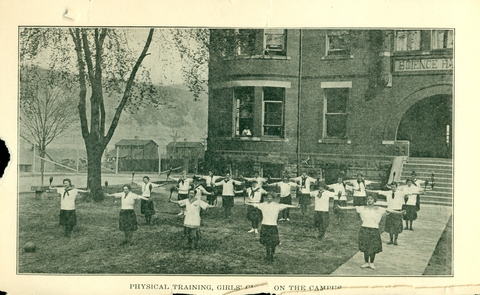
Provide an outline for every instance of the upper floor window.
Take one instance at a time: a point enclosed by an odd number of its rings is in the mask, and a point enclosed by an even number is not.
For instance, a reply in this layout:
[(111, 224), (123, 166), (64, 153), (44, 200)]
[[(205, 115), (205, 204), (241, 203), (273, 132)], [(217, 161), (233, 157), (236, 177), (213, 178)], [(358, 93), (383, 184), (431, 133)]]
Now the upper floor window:
[(286, 41), (286, 37), (285, 30), (283, 29), (265, 29), (264, 32), (264, 53), (267, 55), (284, 55), (286, 54), (285, 45)]
[(324, 88), (324, 103), (323, 138), (346, 138), (347, 116), (347, 104), (349, 93), (349, 88)]
[(284, 123), (283, 112), (284, 108), (283, 104), (285, 92), (285, 88), (273, 87), (263, 87), (263, 100), (264, 104), (263, 119), (263, 135), (276, 136), (283, 137), (283, 121)]
[(431, 41), (431, 49), (442, 49), (453, 48), (453, 30), (432, 30)]
[(398, 51), (413, 51), (420, 50), (421, 46), (421, 31), (419, 30), (406, 30), (402, 31), (396, 31), (395, 40), (395, 50)]
[(350, 48), (348, 40), (348, 31), (333, 31), (327, 33), (326, 38), (326, 51), (325, 56), (350, 56)]
[(234, 89), (234, 95), (236, 112), (235, 121), (235, 136), (252, 136), (252, 131), (254, 120), (254, 87), (238, 87)]

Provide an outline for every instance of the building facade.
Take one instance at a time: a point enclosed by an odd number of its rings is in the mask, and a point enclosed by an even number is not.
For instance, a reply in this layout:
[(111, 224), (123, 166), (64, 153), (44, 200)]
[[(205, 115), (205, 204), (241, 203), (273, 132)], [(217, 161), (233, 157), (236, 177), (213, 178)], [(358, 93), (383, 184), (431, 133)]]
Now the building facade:
[(212, 161), (218, 160), (240, 171), (257, 171), (277, 178), (285, 169), (293, 174), (306, 170), (311, 174), (323, 172), (328, 179), (339, 170), (352, 175), (361, 172), (370, 178), (381, 179), (387, 174), (395, 156), (452, 158), (453, 118), (453, 58), (454, 30), (332, 30), (310, 29), (229, 29), (225, 30), (211, 30), (211, 44), (209, 78), (208, 157)]
[(154, 140), (132, 139), (123, 139), (115, 144), (115, 150), (107, 156), (107, 161), (115, 162), (115, 170), (118, 174), (119, 171), (159, 171), (159, 156), (158, 145)]

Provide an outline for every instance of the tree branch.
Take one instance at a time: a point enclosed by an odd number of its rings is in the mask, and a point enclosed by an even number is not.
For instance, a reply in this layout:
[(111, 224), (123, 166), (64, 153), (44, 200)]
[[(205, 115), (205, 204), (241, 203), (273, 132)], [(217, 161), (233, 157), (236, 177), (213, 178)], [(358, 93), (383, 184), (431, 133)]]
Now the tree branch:
[(93, 85), (94, 79), (94, 73), (92, 61), (90, 48), (89, 46), (88, 37), (86, 31), (86, 29), (81, 29), (81, 33), (83, 49), (86, 62), (87, 66), (88, 76), (91, 84)]
[(82, 133), (82, 137), (87, 140), (89, 136), (88, 123), (86, 113), (86, 95), (87, 91), (86, 90), (85, 69), (85, 65), (84, 61), (82, 57), (82, 45), (81, 45), (79, 29), (77, 27), (75, 30), (69, 29), (71, 35), (73, 39), (75, 45), (75, 49), (77, 56), (77, 64), (78, 62), (80, 88), (78, 109), (79, 113), (80, 120)]
[(105, 137), (107, 143), (112, 137), (117, 126), (122, 112), (131, 94), (131, 88), (133, 84), (135, 76), (143, 60), (147, 55), (148, 49), (152, 40), (154, 29), (150, 29), (150, 31), (147, 40), (143, 49), (133, 68), (127, 83), (122, 99), (117, 108), (113, 119), (107, 134)]

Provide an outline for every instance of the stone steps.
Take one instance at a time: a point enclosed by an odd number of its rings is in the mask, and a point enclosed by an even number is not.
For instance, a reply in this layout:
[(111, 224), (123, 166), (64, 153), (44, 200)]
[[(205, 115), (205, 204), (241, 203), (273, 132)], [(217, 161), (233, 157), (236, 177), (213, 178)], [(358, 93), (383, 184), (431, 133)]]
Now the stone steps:
[(434, 174), (435, 185), (433, 191), (429, 185), (428, 185), (424, 195), (421, 198), (421, 203), (427, 204), (447, 206), (451, 206), (453, 202), (453, 164), (451, 159), (425, 158), (413, 158), (411, 157), (404, 163), (402, 172), (400, 177), (403, 181), (410, 177), (412, 171), (415, 171), (418, 179), (428, 181), (430, 182), (432, 173)]

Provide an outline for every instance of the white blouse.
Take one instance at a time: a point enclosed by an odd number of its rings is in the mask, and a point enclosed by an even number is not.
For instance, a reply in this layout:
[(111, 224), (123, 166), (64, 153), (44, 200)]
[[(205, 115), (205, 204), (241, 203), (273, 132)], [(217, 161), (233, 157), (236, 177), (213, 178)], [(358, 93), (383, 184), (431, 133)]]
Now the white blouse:
[(262, 211), (262, 224), (265, 225), (270, 225), (277, 226), (277, 221), (279, 212), (283, 210), (289, 206), (285, 204), (280, 204), (276, 202), (270, 202), (272, 203), (263, 202), (265, 203), (256, 204), (252, 204), (252, 206), (256, 207)]
[(132, 192), (129, 192), (127, 196), (125, 192), (119, 192), (121, 193), (116, 193), (112, 195), (117, 198), (121, 198), (121, 209), (126, 210), (134, 209), (134, 205), (136, 200), (140, 199), (140, 196)]
[(229, 181), (223, 180), (214, 184), (217, 186), (222, 186), (222, 196), (235, 196), (234, 189), (234, 184), (236, 185), (240, 185), (241, 183), (241, 182), (230, 179)]
[(253, 189), (251, 188), (247, 188), (247, 190), (246, 190), (248, 198), (250, 202), (259, 203), (260, 203), (262, 194), (267, 194), (267, 191), (266, 191), (260, 187), (258, 187)]
[(366, 197), (366, 195), (365, 186), (363, 182), (359, 183), (355, 181), (354, 184), (353, 196), (356, 197)]
[[(335, 199), (338, 200), (347, 200), (346, 188), (346, 184), (345, 186), (341, 183), (337, 183), (333, 184), (327, 186), (335, 191)], [(340, 194), (340, 197), (337, 196)]]
[(73, 188), (69, 190), (65, 194), (65, 187), (59, 187), (61, 188), (57, 188), (57, 192), (61, 194), (60, 195), (61, 210), (75, 210), (75, 201), (79, 191), (75, 188)]
[(384, 215), (385, 211), (385, 209), (380, 207), (375, 206), (371, 207), (363, 206), (358, 206), (357, 205), (356, 210), (360, 215), (362, 222), (362, 227), (373, 228), (379, 228), (379, 225), (383, 215)]
[(185, 227), (196, 228), (200, 227), (201, 218), (200, 217), (200, 213), (201, 209), (207, 209), (208, 205), (207, 203), (197, 198), (195, 198), (191, 203), (189, 199), (185, 199), (177, 202), (181, 207), (185, 206), (185, 212), (184, 225)]
[(301, 189), (301, 193), (304, 194), (309, 194), (310, 192), (310, 187), (312, 182), (313, 184), (316, 180), (314, 178), (307, 176), (308, 177), (304, 177), (300, 176), (292, 179), (297, 182), (298, 182)]
[(335, 193), (325, 190), (319, 196), (318, 192), (315, 196), (315, 211), (328, 212), (329, 210), (329, 199), (331, 198), (335, 198)]

